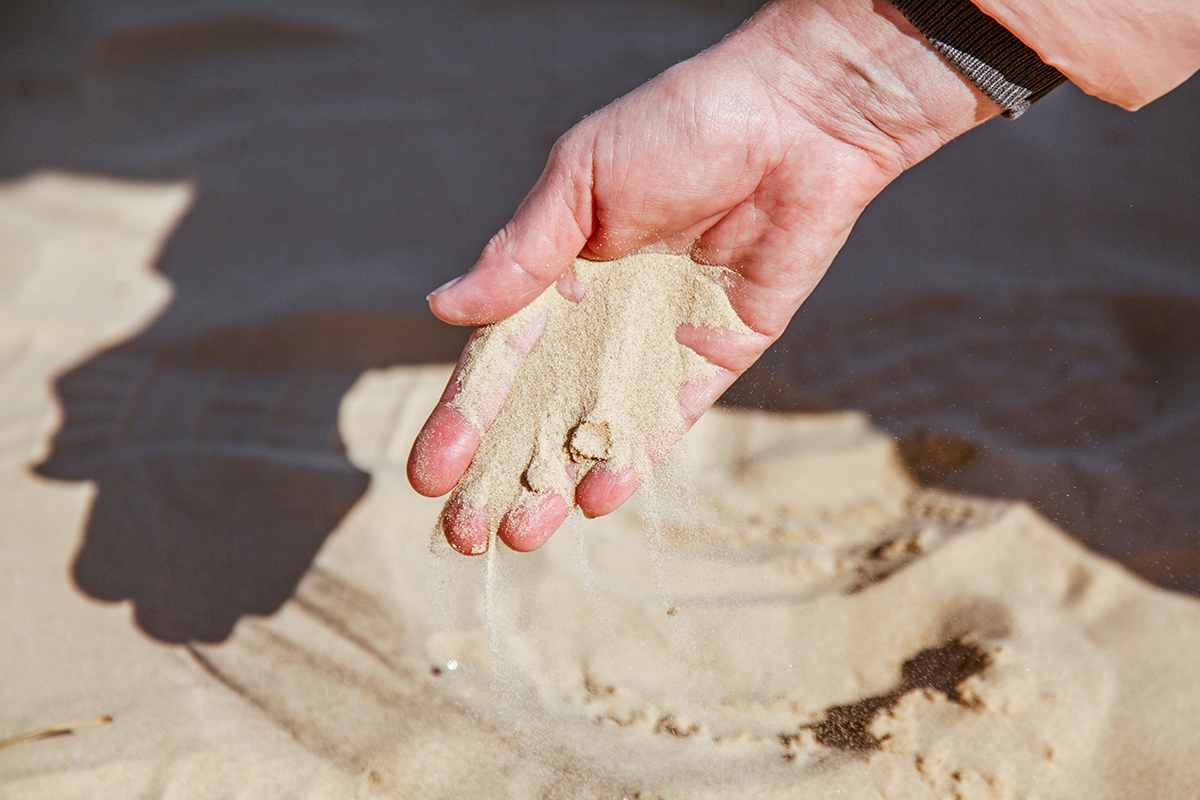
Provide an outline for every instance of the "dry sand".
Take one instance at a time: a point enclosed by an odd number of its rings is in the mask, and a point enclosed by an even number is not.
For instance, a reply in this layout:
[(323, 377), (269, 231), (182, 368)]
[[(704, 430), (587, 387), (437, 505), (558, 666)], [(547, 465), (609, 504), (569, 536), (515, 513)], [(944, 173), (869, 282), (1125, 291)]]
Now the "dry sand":
[(498, 387), (512, 385), (506, 401), (485, 434), (473, 462), (461, 480), (457, 494), (469, 507), (487, 510), (493, 535), (506, 511), (527, 502), (534, 494), (558, 493), (571, 505), (575, 487), (595, 464), (604, 460), (615, 473), (632, 468), (644, 479), (652, 472), (652, 458), (680, 437), (686, 428), (679, 407), (679, 390), (684, 383), (702, 383), (715, 375), (718, 369), (675, 340), (675, 331), (684, 324), (750, 333), (733, 310), (719, 283), (722, 269), (696, 263), (684, 255), (638, 254), (608, 262), (575, 261), (567, 275), (513, 317), (485, 328), (470, 346), (470, 356), (459, 377), (460, 391), (453, 402), (470, 423), (483, 430), (479, 409), (493, 402)]
[[(817, 415), (719, 411), (703, 420), (655, 487), (609, 519), (571, 523), (539, 554), (470, 560), (427, 548), (440, 503), (414, 495), (404, 479), (404, 458), (467, 336), (429, 321), (423, 295), (470, 263), (535, 180), (555, 136), (583, 115), (727, 33), (759, 0), (523, 2), (124, 0), (49, 10), (43, 0), (8, 0), (0, 12), (0, 740), (110, 713), (114, 723), (0, 749), (0, 796), (26, 798), (982, 797), (1194, 798), (1198, 784), (1200, 603), (1149, 585), (1095, 550), (1166, 585), (1200, 592), (1200, 268), (1200, 82), (1130, 116), (1064, 86), (1016, 123), (992, 122), (903, 175), (863, 216), (842, 255), (787, 335), (730, 400)], [(1028, 499), (1071, 536), (1025, 505), (930, 491), (929, 486)]]
[[(426, 548), (439, 502), (415, 495), (403, 478), (406, 451), (448, 375), (448, 367), (401, 367), (366, 373), (343, 399), (338, 424), (350, 458), (372, 481), (280, 609), (269, 617), (245, 617), (223, 643), (175, 645), (148, 637), (130, 617), (130, 604), (100, 604), (82, 595), (67, 567), (98, 496), (90, 483), (46, 480), (29, 469), (44, 456), (58, 418), (49, 381), (83, 355), (143, 325), (168, 296), (149, 265), (189, 198), (186, 189), (44, 175), (0, 192), (0, 237), (22, 258), (3, 262), (11, 287), (0, 306), (6, 424), (0, 503), (6, 515), (0, 555), (4, 651), (0, 740), (70, 720), (112, 715), (114, 723), (0, 750), (5, 797), (597, 797), (1186, 798), (1199, 783), (1200, 602), (1150, 586), (1077, 544), (1024, 505), (921, 491), (898, 461), (895, 443), (854, 412), (796, 416), (716, 410), (689, 433), (685, 451), (661, 472), (650, 492), (603, 520), (573, 523), (537, 554), (517, 555), (496, 547), (486, 561)], [(248, 411), (217, 402), (220, 392), (204, 399), (213, 420)], [(92, 434), (116, 442), (122, 431), (106, 427)], [(274, 455), (300, 464), (302, 450)]]

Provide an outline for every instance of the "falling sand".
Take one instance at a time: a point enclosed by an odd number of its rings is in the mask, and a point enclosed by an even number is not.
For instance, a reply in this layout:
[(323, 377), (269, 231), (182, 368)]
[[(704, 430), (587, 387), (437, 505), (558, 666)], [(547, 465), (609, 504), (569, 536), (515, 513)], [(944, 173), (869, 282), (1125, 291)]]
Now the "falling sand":
[(489, 428), (459, 488), (468, 507), (488, 509), (490, 531), (495, 532), (504, 513), (540, 493), (557, 492), (569, 501), (575, 487), (595, 464), (604, 460), (614, 472), (632, 468), (643, 478), (651, 471), (653, 458), (686, 430), (678, 402), (681, 385), (711, 379), (719, 369), (675, 339), (678, 326), (686, 324), (751, 333), (733, 310), (719, 282), (724, 269), (700, 264), (683, 255), (640, 254), (605, 263), (577, 259), (567, 275), (519, 313), (484, 330), (472, 345), (455, 405), (471, 422), (482, 429), (488, 400), (511, 378), (511, 390), (497, 418)]

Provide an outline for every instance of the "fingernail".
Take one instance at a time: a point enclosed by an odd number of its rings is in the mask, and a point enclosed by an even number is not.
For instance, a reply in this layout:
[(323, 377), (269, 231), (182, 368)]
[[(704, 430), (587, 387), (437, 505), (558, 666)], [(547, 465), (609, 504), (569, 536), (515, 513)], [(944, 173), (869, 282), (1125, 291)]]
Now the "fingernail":
[(426, 297), (427, 301), (439, 294), (449, 289), (461, 281), (466, 275), (460, 275), (437, 288)]

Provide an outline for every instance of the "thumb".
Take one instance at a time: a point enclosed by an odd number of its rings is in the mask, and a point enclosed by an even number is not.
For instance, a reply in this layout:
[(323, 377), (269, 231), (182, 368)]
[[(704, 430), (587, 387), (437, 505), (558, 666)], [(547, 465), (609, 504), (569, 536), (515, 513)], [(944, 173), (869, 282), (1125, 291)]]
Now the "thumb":
[(436, 290), (428, 298), (432, 312), (445, 322), (461, 325), (485, 325), (510, 316), (536, 298), (563, 273), (582, 249), (594, 230), (591, 175), (566, 166), (556, 147), (545, 170), (510, 222), (490, 240), (477, 262), (468, 273)]

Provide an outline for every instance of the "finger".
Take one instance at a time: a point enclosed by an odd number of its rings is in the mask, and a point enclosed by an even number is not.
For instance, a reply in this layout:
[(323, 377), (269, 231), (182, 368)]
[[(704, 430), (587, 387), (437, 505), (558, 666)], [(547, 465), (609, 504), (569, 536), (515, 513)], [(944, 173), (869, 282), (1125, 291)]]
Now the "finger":
[[(417, 492), (427, 497), (438, 497), (451, 490), (468, 468), (481, 440), (481, 433), (466, 420), (460, 412), (450, 404), (453, 398), (443, 400), (437, 405), (418, 436), (409, 455), (407, 470), (409, 482)], [(453, 378), (446, 391), (457, 394)]]
[(740, 374), (756, 361), (771, 343), (774, 339), (763, 334), (734, 331), (727, 328), (705, 326), (686, 323), (679, 326), (676, 332), (676, 341), (722, 369)]
[(713, 377), (705, 381), (684, 383), (680, 388), (679, 393), (680, 410), (684, 421), (684, 431), (689, 430), (706, 410), (711, 407), (740, 375), (741, 371), (736, 372), (720, 368)]
[(470, 424), (463, 415), (453, 404), (461, 390), (461, 376), (472, 351), (472, 346), (483, 334), (477, 330), (468, 342), (435, 408), (414, 441), (407, 463), (407, 475), (410, 483), (417, 492), (428, 497), (438, 497), (451, 490), (468, 467), (481, 439), (481, 431)]
[(581, 145), (560, 143), (552, 153), (545, 171), (510, 221), (485, 247), (478, 261), (467, 274), (436, 290), (429, 297), (430, 307), (437, 317), (452, 324), (469, 325), (489, 324), (509, 316), (532, 301), (562, 273), (580, 252), (593, 231), (593, 219), (590, 170), (582, 156)]
[[(471, 336), (438, 403), (415, 440), (406, 466), (410, 483), (420, 494), (430, 497), (440, 496), (451, 490), (468, 468), (484, 433), (496, 419), (508, 395), (517, 369), (532, 350), (545, 328), (548, 316), (538, 312), (513, 336), (498, 328), (482, 328)], [(506, 364), (483, 395), (472, 399), (468, 408), (458, 399), (464, 388), (464, 374), (473, 360), (485, 357), (488, 351), (499, 349), (496, 363)]]
[(517, 552), (530, 552), (541, 547), (564, 522), (570, 510), (567, 501), (559, 494), (554, 492), (530, 493), (515, 507), (507, 512), (502, 519), (499, 527), (498, 536), (508, 547)]
[[(602, 462), (591, 469), (576, 488), (576, 503), (587, 517), (597, 517), (609, 514), (629, 499), (642, 482), (642, 476), (632, 467), (614, 471), (609, 464)], [(649, 452), (649, 462), (652, 469), (662, 461), (682, 436), (737, 378), (740, 372), (719, 368), (716, 374), (708, 380), (683, 384), (679, 391), (680, 414), (683, 420), (683, 429), (678, 436), (660, 442)]]
[(487, 551), (490, 537), (488, 512), (486, 508), (475, 508), (466, 503), (461, 494), (455, 494), (446, 504), (439, 519), (439, 524), (446, 540), (451, 547), (463, 555), (481, 555)]
[(641, 483), (641, 478), (632, 466), (615, 472), (607, 463), (599, 463), (591, 469), (576, 488), (576, 503), (587, 518), (593, 518), (609, 514), (629, 499)]

